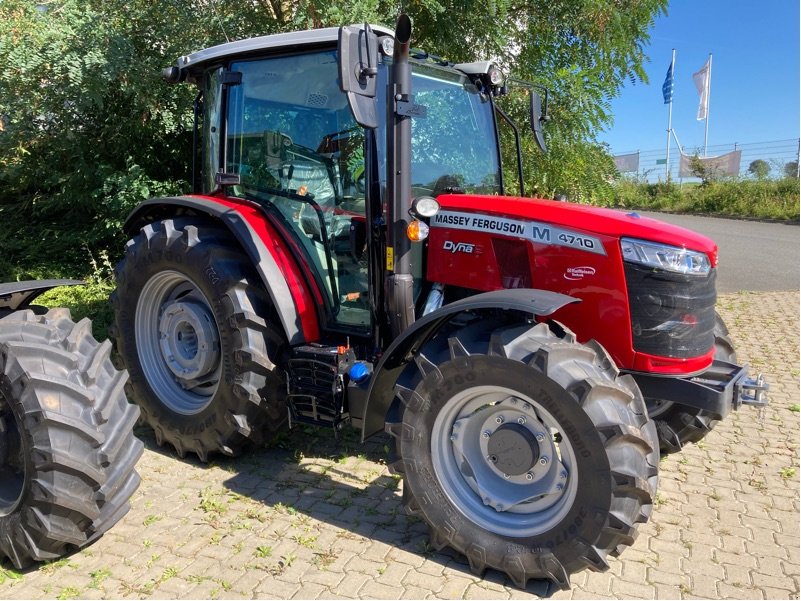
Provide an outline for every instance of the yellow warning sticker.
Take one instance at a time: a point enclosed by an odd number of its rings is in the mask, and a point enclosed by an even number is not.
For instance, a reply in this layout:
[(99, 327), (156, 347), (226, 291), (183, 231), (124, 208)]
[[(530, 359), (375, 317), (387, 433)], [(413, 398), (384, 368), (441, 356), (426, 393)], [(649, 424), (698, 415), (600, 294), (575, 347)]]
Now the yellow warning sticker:
[(391, 246), (386, 249), (386, 267), (387, 271), (394, 271), (394, 250)]

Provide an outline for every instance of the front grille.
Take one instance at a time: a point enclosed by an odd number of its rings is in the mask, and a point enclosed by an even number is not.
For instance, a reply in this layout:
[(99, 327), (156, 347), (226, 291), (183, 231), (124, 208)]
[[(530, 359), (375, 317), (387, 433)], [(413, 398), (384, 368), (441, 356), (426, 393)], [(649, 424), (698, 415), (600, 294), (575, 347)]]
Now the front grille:
[(662, 271), (631, 263), (624, 263), (628, 292), (634, 349), (639, 352), (670, 358), (691, 358), (706, 354), (714, 345), (716, 291), (715, 287), (716, 269), (711, 269), (708, 276), (686, 275)]

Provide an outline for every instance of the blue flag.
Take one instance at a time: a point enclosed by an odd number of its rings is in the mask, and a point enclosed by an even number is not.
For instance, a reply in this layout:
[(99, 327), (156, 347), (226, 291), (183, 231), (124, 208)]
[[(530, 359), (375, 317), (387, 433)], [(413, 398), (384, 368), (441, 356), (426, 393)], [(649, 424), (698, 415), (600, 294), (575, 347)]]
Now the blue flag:
[(666, 75), (662, 88), (663, 96), (664, 100), (664, 104), (668, 104), (672, 102), (673, 97), (674, 83), (674, 78), (673, 63), (671, 62)]

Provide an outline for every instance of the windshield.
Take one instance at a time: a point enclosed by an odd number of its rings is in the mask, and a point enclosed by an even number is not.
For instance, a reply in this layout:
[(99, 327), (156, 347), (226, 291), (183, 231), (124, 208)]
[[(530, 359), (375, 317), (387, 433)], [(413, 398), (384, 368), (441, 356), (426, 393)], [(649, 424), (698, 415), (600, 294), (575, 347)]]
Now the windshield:
[[(480, 93), (464, 75), (453, 71), (412, 62), (412, 89), (415, 103), (426, 106), (426, 118), (412, 118), (412, 192), (414, 196), (425, 194), (436, 196), (447, 192), (461, 192), (477, 194), (500, 194), (500, 170), (492, 107), (488, 97)], [(386, 106), (382, 92), (386, 91), (387, 65), (380, 70), (379, 93), (379, 106)], [(386, 146), (386, 129), (381, 127), (378, 150), (381, 164), (385, 165)], [(381, 184), (386, 184), (385, 169), (381, 168)]]

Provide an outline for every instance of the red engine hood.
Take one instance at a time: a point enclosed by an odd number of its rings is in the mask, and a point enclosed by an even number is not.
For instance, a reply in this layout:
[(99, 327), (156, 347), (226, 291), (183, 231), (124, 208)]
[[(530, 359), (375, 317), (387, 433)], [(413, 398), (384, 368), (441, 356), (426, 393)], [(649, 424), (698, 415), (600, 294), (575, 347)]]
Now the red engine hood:
[(717, 246), (713, 240), (695, 232), (634, 213), (542, 199), (456, 194), (448, 194), (437, 197), (438, 202), (444, 210), (461, 210), (505, 217), (537, 221), (561, 226), (568, 229), (580, 230), (617, 238), (626, 237), (642, 239), (703, 252), (709, 256), (713, 266), (717, 266)]

